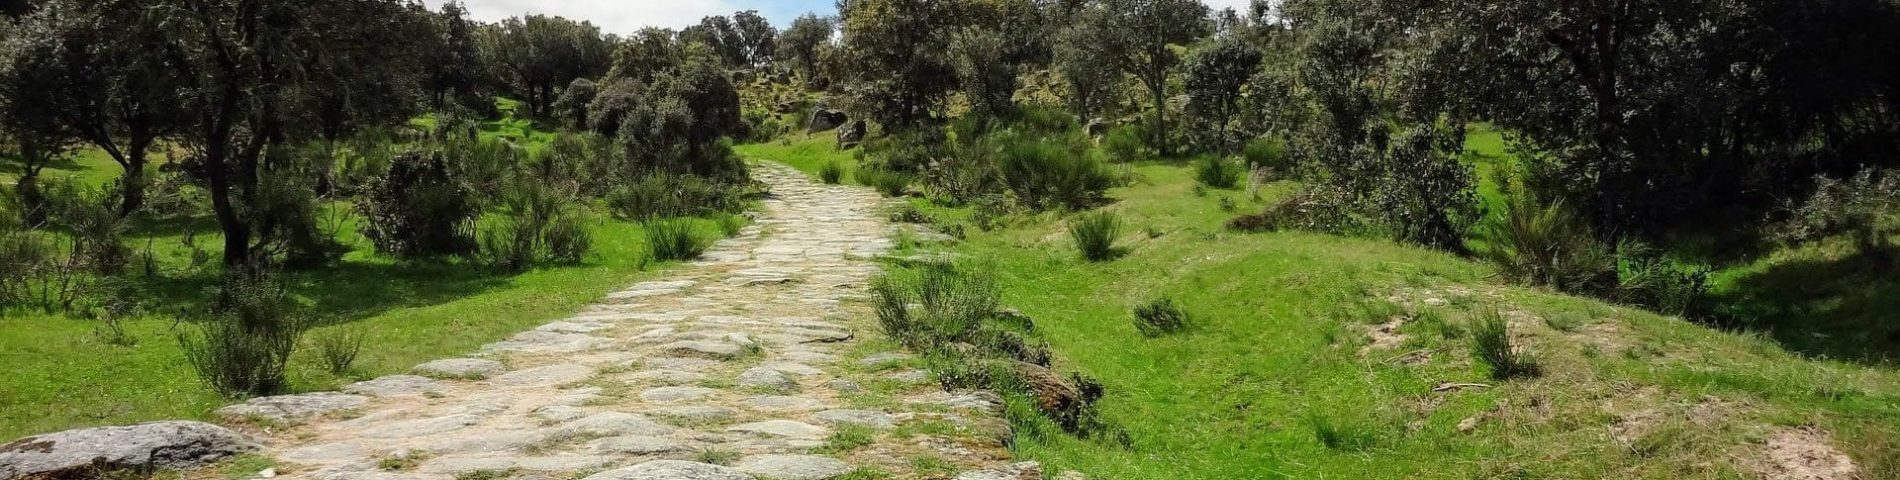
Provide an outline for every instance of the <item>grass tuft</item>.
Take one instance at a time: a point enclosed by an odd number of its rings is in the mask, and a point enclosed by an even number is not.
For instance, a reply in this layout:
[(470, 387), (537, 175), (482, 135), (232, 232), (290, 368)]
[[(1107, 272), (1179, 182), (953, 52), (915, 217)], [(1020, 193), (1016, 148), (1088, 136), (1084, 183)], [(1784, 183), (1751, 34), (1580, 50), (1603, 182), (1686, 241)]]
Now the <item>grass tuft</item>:
[(691, 219), (664, 219), (647, 222), (644, 227), (652, 258), (660, 261), (689, 260), (699, 257), (707, 247), (706, 243), (698, 234)]
[(1110, 212), (1099, 212), (1079, 215), (1072, 219), (1069, 228), (1070, 237), (1075, 241), (1082, 258), (1088, 261), (1097, 262), (1111, 260), (1117, 255), (1113, 245), (1120, 233), (1121, 225), (1119, 217)]
[(1474, 357), (1482, 363), (1490, 367), (1492, 378), (1501, 380), (1513, 378), (1537, 376), (1540, 372), (1535, 361), (1518, 350), (1510, 337), (1509, 326), (1503, 315), (1496, 311), (1487, 309), (1481, 312), (1470, 329), (1473, 340)]

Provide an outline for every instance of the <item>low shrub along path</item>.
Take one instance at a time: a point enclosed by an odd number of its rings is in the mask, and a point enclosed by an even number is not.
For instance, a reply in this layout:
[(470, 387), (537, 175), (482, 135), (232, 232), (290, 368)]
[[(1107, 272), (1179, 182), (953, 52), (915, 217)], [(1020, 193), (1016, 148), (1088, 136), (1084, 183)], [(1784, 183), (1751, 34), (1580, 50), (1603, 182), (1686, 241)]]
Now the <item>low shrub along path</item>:
[(863, 188), (821, 185), (784, 165), (760, 164), (754, 175), (772, 188), (758, 222), (665, 279), (633, 285), (574, 315), (488, 346), (470, 357), (425, 363), (414, 372), (352, 384), (345, 391), (262, 398), (219, 410), (228, 422), (262, 438), (281, 476), (322, 479), (475, 478), (708, 479), (945, 478), (973, 470), (1006, 468), (1008, 427), (999, 419), (992, 394), (942, 392), (911, 359), (884, 340), (863, 297), (869, 279), (879, 271), (873, 259), (893, 246), (877, 195)]

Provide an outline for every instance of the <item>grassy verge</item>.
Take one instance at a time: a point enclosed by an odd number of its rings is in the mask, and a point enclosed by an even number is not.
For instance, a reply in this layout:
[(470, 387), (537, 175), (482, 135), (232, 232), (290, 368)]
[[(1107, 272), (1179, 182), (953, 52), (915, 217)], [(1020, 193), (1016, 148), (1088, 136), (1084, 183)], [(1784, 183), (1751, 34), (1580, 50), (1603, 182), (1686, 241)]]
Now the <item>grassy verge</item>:
[(854, 152), (840, 151), (836, 148), (836, 135), (832, 132), (820, 132), (808, 136), (802, 135), (794, 135), (783, 140), (735, 146), (735, 152), (743, 158), (769, 160), (783, 163), (815, 177), (827, 163), (835, 162), (845, 167), (844, 183), (854, 183), (856, 164)]
[[(1900, 474), (1900, 375), (1890, 368), (1803, 358), (1767, 337), (1719, 332), (1684, 321), (1593, 301), (1490, 282), (1490, 267), (1454, 256), (1377, 241), (1305, 233), (1235, 234), (1223, 230), (1222, 196), (1251, 211), (1264, 203), (1235, 191), (1194, 192), (1191, 168), (1150, 163), (1136, 168), (1137, 184), (1110, 191), (1125, 226), (1117, 244), (1125, 254), (1111, 262), (1084, 262), (1063, 233), (1067, 221), (1055, 214), (1012, 217), (994, 232), (965, 228), (969, 240), (946, 249), (993, 266), (1004, 303), (1034, 318), (1039, 336), (1051, 343), (1060, 367), (1099, 377), (1109, 392), (1099, 405), (1105, 421), (1126, 430), (1130, 443), (1077, 439), (1046, 428), (1025, 428), (1016, 446), (1020, 455), (1104, 478), (1728, 478), (1752, 476), (1763, 459), (1762, 443), (1796, 426), (1814, 425), (1833, 434), (1832, 445), (1854, 458), (1873, 479)], [(1474, 358), (1470, 325), (1487, 312), (1503, 312), (1514, 344), (1543, 372), (1540, 376), (1498, 381)], [(1149, 339), (1137, 330), (1131, 310), (1165, 295), (1191, 317), (1186, 333)], [(918, 208), (945, 223), (964, 222), (969, 212), (919, 203)], [(1267, 200), (1285, 192), (1278, 184), (1262, 191)]]

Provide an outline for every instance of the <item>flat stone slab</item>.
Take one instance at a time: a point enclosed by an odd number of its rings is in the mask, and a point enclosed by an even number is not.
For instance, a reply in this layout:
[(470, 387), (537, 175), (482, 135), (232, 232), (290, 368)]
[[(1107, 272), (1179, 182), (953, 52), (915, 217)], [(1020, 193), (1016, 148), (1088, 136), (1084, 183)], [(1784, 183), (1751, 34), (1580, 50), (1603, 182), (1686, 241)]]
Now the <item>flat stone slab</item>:
[(821, 410), (831, 407), (826, 402), (814, 398), (797, 396), (774, 396), (762, 396), (750, 398), (745, 401), (746, 406), (755, 410), (780, 412), (787, 411), (808, 411)]
[(710, 423), (727, 421), (737, 416), (738, 412), (732, 409), (724, 407), (699, 405), (663, 407), (651, 409), (646, 413), (678, 422), (697, 423)]
[(770, 420), (730, 426), (725, 430), (732, 432), (747, 433), (794, 439), (816, 440), (824, 438), (830, 432), (826, 428), (790, 420)]
[(737, 469), (704, 463), (675, 460), (654, 460), (630, 467), (606, 471), (586, 477), (584, 480), (755, 480), (754, 476)]
[(363, 436), (367, 438), (392, 439), (411, 438), (432, 435), (454, 431), (469, 427), (480, 423), (481, 418), (473, 415), (460, 414), (441, 417), (399, 421), (372, 427), (363, 431)]
[(740, 345), (726, 342), (695, 340), (687, 340), (670, 343), (662, 346), (662, 350), (670, 355), (686, 357), (696, 357), (718, 359), (728, 359), (739, 356), (744, 351)]
[(621, 412), (602, 412), (569, 422), (561, 427), (562, 431), (570, 435), (592, 435), (596, 436), (619, 435), (640, 435), (653, 436), (666, 435), (672, 432), (674, 428), (652, 421), (643, 415)]
[(253, 398), (243, 403), (220, 408), (216, 412), (220, 417), (239, 421), (255, 419), (283, 423), (294, 423), (326, 414), (363, 407), (370, 399), (364, 396), (334, 392), (318, 392), (314, 393)]
[(741, 387), (770, 389), (777, 390), (790, 390), (797, 386), (796, 382), (778, 370), (769, 367), (761, 366), (749, 369), (738, 375), (736, 382)]
[(490, 380), (491, 385), (509, 387), (544, 386), (571, 383), (587, 379), (594, 375), (595, 371), (587, 366), (573, 364), (558, 364), (515, 371), (500, 375)]
[(720, 362), (713, 360), (698, 358), (666, 357), (656, 357), (645, 359), (642, 364), (651, 368), (692, 372), (702, 372), (719, 366)]
[(595, 440), (589, 444), (589, 449), (597, 454), (620, 455), (651, 455), (686, 450), (687, 446), (682, 442), (668, 438), (642, 435), (628, 435), (626, 436), (612, 437)]
[(606, 346), (612, 342), (608, 339), (585, 334), (552, 332), (533, 330), (517, 334), (507, 340), (490, 344), (483, 347), (483, 351), (498, 352), (545, 353), (570, 353), (584, 351)]
[(819, 412), (812, 415), (813, 419), (829, 425), (858, 425), (881, 429), (886, 429), (894, 427), (896, 423), (895, 416), (886, 413), (866, 410), (837, 409)]
[(535, 456), (483, 455), (485, 456), (447, 456), (429, 459), (416, 469), (417, 473), (430, 474), (457, 474), (478, 471), (498, 471), (515, 469), (546, 472), (571, 471), (597, 468), (611, 464), (614, 460), (609, 457), (585, 455)]
[(0, 479), (33, 476), (60, 477), (83, 474), (97, 465), (118, 468), (190, 469), (210, 464), (228, 457), (258, 450), (260, 445), (242, 434), (211, 424), (186, 421), (168, 421), (118, 427), (87, 428), (26, 437), (0, 446)]
[(703, 387), (689, 386), (667, 386), (646, 390), (640, 394), (641, 399), (651, 402), (667, 403), (693, 400), (717, 394), (718, 390)]
[(353, 383), (343, 387), (343, 392), (377, 397), (411, 395), (440, 392), (443, 388), (441, 384), (435, 380), (426, 377), (414, 375), (390, 375), (366, 381)]
[(733, 467), (739, 470), (764, 478), (779, 480), (823, 480), (841, 476), (854, 470), (852, 466), (835, 458), (810, 455), (788, 455), (773, 454), (746, 457)]
[(503, 363), (493, 360), (466, 358), (457, 358), (431, 361), (419, 365), (412, 369), (413, 373), (427, 377), (457, 379), (485, 379), (501, 373), (504, 369)]

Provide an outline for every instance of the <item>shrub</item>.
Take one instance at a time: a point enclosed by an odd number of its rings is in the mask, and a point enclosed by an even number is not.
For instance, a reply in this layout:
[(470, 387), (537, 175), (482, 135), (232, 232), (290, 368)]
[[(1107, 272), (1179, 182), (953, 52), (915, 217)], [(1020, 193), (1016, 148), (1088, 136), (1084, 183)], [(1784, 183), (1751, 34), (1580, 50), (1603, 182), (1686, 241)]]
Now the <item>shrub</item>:
[(615, 189), (607, 199), (609, 207), (616, 217), (629, 220), (641, 220), (655, 218), (705, 215), (720, 212), (734, 212), (744, 209), (746, 200), (743, 190), (733, 184), (712, 180), (698, 175), (682, 174), (649, 173), (628, 184)]
[(1242, 155), (1249, 169), (1263, 169), (1280, 178), (1285, 178), (1291, 174), (1293, 169), (1287, 153), (1287, 142), (1282, 138), (1275, 136), (1259, 137), (1249, 142), (1243, 147)]
[(1134, 310), (1135, 322), (1138, 331), (1143, 335), (1150, 338), (1168, 335), (1185, 331), (1189, 323), (1189, 316), (1177, 307), (1171, 298), (1163, 297), (1146, 304), (1139, 306)]
[(1487, 245), (1479, 254), (1498, 268), (1500, 274), (1513, 282), (1577, 293), (1606, 292), (1615, 281), (1616, 258), (1614, 252), (1593, 236), (1584, 222), (1562, 202), (1539, 205), (1520, 189), (1507, 197), (1501, 213), (1490, 219), (1484, 227)]
[(554, 217), (546, 226), (542, 233), (542, 238), (547, 247), (548, 255), (551, 260), (563, 264), (574, 265), (583, 263), (592, 246), (592, 232), (588, 227), (586, 217), (578, 212), (571, 211)]
[(1024, 138), (1005, 133), (998, 136), (997, 168), (1003, 182), (1022, 204), (1031, 208), (1044, 209), (1066, 208), (1073, 210), (1083, 210), (1099, 204), (1104, 200), (1106, 190), (1115, 184), (1115, 176), (1098, 160), (1069, 140), (1045, 140)]
[(1071, 220), (1069, 228), (1070, 237), (1074, 240), (1083, 259), (1097, 262), (1112, 259), (1115, 254), (1113, 243), (1119, 235), (1121, 226), (1119, 218), (1110, 211), (1078, 215)]
[(1308, 187), (1269, 204), (1263, 213), (1238, 217), (1227, 222), (1228, 228), (1238, 231), (1256, 232), (1288, 230), (1302, 230), (1341, 234), (1355, 233), (1364, 229), (1363, 223), (1351, 211), (1351, 194), (1338, 186), (1320, 184)]
[(1649, 248), (1631, 243), (1619, 245), (1616, 264), (1617, 297), (1613, 300), (1646, 308), (1665, 314), (1678, 315), (1693, 315), (1701, 312), (1703, 301), (1709, 290), (1708, 277), (1711, 269), (1704, 266), (1684, 264), (1678, 261), (1662, 258)]
[(845, 169), (842, 163), (836, 160), (826, 161), (820, 168), (819, 177), (823, 183), (834, 185), (841, 183), (845, 173)]
[(1835, 235), (1848, 235), (1864, 252), (1879, 252), (1900, 228), (1900, 223), (1888, 219), (1900, 210), (1900, 173), (1866, 169), (1844, 181), (1825, 177), (1815, 177), (1815, 191), (1799, 203), (1790, 202), (1781, 209), (1787, 220), (1778, 224), (1776, 237), (1788, 243), (1808, 242)]
[(873, 187), (886, 197), (897, 197), (904, 196), (915, 178), (914, 174), (899, 172), (880, 167), (860, 167), (856, 173), (856, 178), (861, 184)]
[(360, 352), (365, 336), (361, 330), (347, 327), (335, 327), (313, 334), (310, 340), (311, 346), (315, 348), (322, 365), (328, 372), (338, 375), (347, 374)]
[(1508, 323), (1502, 315), (1493, 309), (1481, 312), (1469, 330), (1473, 338), (1473, 351), (1475, 359), (1491, 368), (1491, 377), (1501, 380), (1526, 376), (1535, 376), (1540, 371), (1534, 361), (1517, 350), (1510, 336)]
[(357, 208), (363, 219), (363, 233), (379, 251), (401, 257), (421, 257), (467, 253), (475, 246), (471, 225), (481, 209), (470, 188), (458, 180), (441, 153), (411, 152), (396, 158), (385, 175), (372, 181)]
[(646, 239), (649, 245), (652, 259), (662, 261), (695, 259), (700, 256), (706, 248), (706, 242), (700, 237), (692, 219), (653, 219), (643, 225)]
[(1110, 129), (1100, 143), (1100, 149), (1112, 162), (1125, 163), (1136, 161), (1147, 155), (1147, 147), (1144, 135), (1140, 128), (1132, 125), (1126, 125)]
[(513, 184), (503, 199), (503, 218), (482, 231), (481, 256), (492, 266), (511, 272), (523, 271), (534, 265), (550, 261), (568, 264), (581, 264), (592, 245), (592, 237), (584, 214), (573, 206), (578, 202), (572, 194), (530, 179), (522, 179)]
[(188, 361), (202, 380), (224, 395), (236, 397), (243, 395), (270, 395), (280, 393), (287, 387), (285, 369), (307, 322), (294, 309), (295, 304), (284, 287), (267, 275), (233, 274), (226, 282), (217, 305), (210, 317), (200, 322), (197, 328), (179, 335), (179, 341)]
[(1196, 177), (1197, 182), (1210, 188), (1221, 189), (1232, 189), (1238, 186), (1240, 178), (1241, 169), (1234, 165), (1229, 160), (1210, 155), (1197, 160), (1195, 165)]

